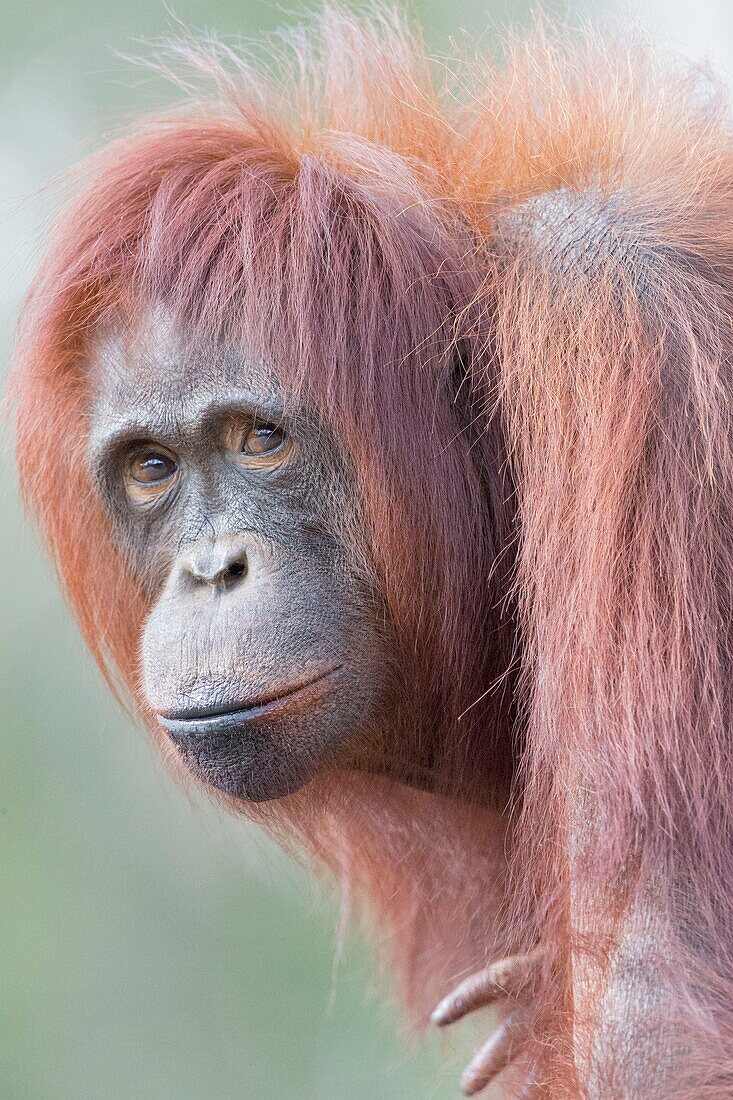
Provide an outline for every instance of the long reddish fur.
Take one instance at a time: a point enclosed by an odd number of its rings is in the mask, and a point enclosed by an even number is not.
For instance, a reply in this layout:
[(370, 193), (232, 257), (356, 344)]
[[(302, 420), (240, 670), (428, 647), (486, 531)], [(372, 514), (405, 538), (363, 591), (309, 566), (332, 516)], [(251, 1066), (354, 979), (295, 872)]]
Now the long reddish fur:
[[(675, 930), (668, 959), (680, 1045), (688, 1054), (670, 1096), (723, 1098), (733, 1081), (733, 855), (733, 763), (730, 745), (733, 566), (731, 375), (733, 292), (733, 162), (729, 123), (714, 87), (631, 44), (603, 47), (591, 34), (537, 32), (507, 46), (502, 66), (462, 61), (437, 82), (419, 41), (392, 15), (362, 21), (327, 9), (274, 77), (216, 45), (178, 51), (214, 81), (214, 95), (137, 127), (85, 164), (82, 193), (65, 212), (23, 313), (14, 372), (19, 472), (88, 643), (108, 676), (141, 707), (136, 650), (147, 605), (118, 550), (85, 472), (89, 344), (101, 326), (163, 302), (187, 329), (263, 352), (277, 366), (287, 393), (314, 403), (341, 440), (360, 489), (364, 530), (347, 532), (357, 558), (378, 583), (424, 703), (404, 744), (408, 755), (430, 738), (441, 748), (441, 795), (426, 795), (375, 777), (336, 773), (257, 815), (288, 844), (296, 836), (337, 874), (354, 905), (364, 898), (417, 1019), (464, 973), (540, 937), (550, 947), (542, 1055), (549, 1096), (579, 1094), (572, 1046), (591, 1042), (594, 1005), (573, 1006), (573, 967), (588, 967), (599, 990), (627, 905), (651, 881)], [(465, 439), (445, 398), (459, 356), (479, 430)], [(512, 782), (510, 813), (480, 808), (474, 778)], [(593, 813), (582, 854), (572, 846), (583, 799)]]

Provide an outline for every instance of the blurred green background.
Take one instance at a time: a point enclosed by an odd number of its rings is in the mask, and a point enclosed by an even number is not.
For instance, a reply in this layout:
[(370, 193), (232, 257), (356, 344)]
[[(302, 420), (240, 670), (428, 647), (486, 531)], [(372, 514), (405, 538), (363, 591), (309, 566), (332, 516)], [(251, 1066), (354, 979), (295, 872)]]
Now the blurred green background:
[[(190, 1100), (437, 1100), (455, 1096), (461, 1039), (409, 1050), (398, 1039), (398, 1016), (380, 1001), (369, 951), (353, 936), (338, 962), (333, 951), (338, 907), (248, 824), (226, 819), (203, 803), (192, 804), (176, 789), (146, 743), (105, 694), (18, 506), (9, 456), (3, 453), (0, 476), (0, 1100), (131, 1100), (135, 1098)], [(135, 114), (173, 98), (163, 81), (120, 60), (119, 54), (145, 54), (144, 41), (175, 33), (178, 19), (189, 28), (253, 37), (298, 18), (271, 4), (250, 0), (175, 0), (29, 0), (24, 4), (3, 4), (0, 37), (0, 350), (6, 363), (18, 302), (35, 266), (54, 207), (53, 193), (40, 188)], [(731, 72), (730, 0), (698, 0), (692, 17), (687, 3), (651, 0), (632, 9), (656, 33), (696, 56), (709, 52), (721, 70)], [(517, 0), (487, 8), (476, 0), (426, 0), (412, 5), (436, 51), (447, 48), (449, 36), (462, 28), (489, 41), (498, 28), (527, 19), (529, 5)], [(590, 0), (570, 8), (570, 16), (594, 10)]]

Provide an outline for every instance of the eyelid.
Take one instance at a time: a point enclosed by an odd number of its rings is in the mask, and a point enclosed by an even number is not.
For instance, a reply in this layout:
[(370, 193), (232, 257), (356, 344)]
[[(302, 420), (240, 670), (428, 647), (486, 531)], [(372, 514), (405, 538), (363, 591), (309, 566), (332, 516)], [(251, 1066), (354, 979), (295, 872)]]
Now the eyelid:
[(285, 422), (284, 411), (276, 405), (264, 406), (252, 401), (234, 398), (216, 402), (203, 412), (198, 422), (203, 437), (220, 439), (233, 424), (256, 423), (284, 426)]
[(125, 469), (132, 456), (138, 454), (141, 448), (158, 446), (162, 450), (171, 452), (177, 464), (181, 461), (176, 451), (166, 443), (147, 435), (143, 426), (122, 428), (102, 440), (91, 440), (87, 456), (87, 462), (95, 481), (100, 484), (117, 483), (123, 478)]
[(150, 454), (159, 453), (173, 462), (177, 470), (182, 466), (182, 460), (179, 454), (172, 448), (163, 443), (156, 440), (142, 440), (134, 441), (120, 447), (115, 458), (116, 464), (128, 469), (137, 459)]
[(148, 483), (138, 482), (131, 480), (124, 480), (124, 493), (128, 502), (136, 507), (153, 507), (171, 500), (178, 491), (181, 479), (178, 473), (163, 481)]

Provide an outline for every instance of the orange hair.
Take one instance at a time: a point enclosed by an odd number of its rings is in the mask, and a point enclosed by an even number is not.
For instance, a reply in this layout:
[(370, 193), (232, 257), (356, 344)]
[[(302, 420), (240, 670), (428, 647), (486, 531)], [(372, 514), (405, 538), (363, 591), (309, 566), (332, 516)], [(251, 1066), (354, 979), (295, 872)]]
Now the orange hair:
[(381, 14), (366, 22), (328, 9), (294, 44), (294, 59), (271, 77), (220, 47), (178, 51), (215, 81), (214, 97), (138, 127), (85, 164), (82, 194), (65, 213), (23, 313), (14, 374), (21, 484), (41, 524), (86, 639), (103, 667), (137, 698), (137, 644), (146, 608), (84, 472), (90, 339), (113, 316), (162, 299), (182, 322), (217, 340), (248, 343), (273, 357), (291, 394), (304, 392), (334, 426), (357, 475), (366, 530), (350, 533), (357, 556), (376, 576), (426, 702), (403, 752), (430, 751), (439, 763), (440, 794), (426, 795), (377, 778), (336, 773), (260, 813), (285, 841), (297, 835), (340, 876), (351, 898), (366, 898), (417, 1017), (459, 976), (506, 951), (549, 944), (540, 1071), (552, 1097), (577, 1095), (594, 1073), (610, 1096), (619, 1087), (612, 1049), (598, 1055), (604, 1000), (630, 911), (652, 891), (663, 914), (658, 981), (669, 991), (678, 1049), (685, 1052), (667, 1096), (724, 1098), (733, 1079), (732, 783), (733, 461), (730, 453), (733, 262), (733, 162), (729, 123), (715, 88), (634, 46), (544, 30), (508, 46), (502, 67), (460, 62), (438, 87), (422, 46), (397, 17)]

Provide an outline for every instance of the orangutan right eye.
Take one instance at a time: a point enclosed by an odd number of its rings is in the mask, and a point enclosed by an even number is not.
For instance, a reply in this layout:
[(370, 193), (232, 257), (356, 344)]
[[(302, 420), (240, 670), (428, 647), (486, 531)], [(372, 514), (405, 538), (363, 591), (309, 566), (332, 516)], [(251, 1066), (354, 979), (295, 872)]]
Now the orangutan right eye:
[(175, 474), (177, 467), (173, 459), (169, 456), (160, 452), (152, 451), (144, 454), (132, 462), (130, 472), (134, 480), (144, 484), (154, 484), (168, 479)]
[(167, 490), (179, 471), (178, 463), (172, 453), (158, 446), (150, 446), (137, 449), (129, 455), (125, 472), (125, 483), (128, 494), (132, 499), (144, 502), (153, 499)]

